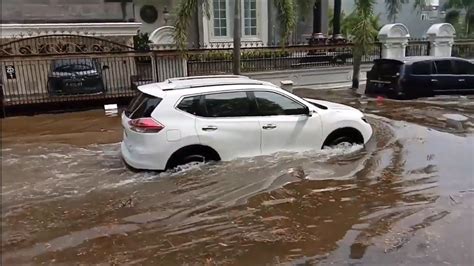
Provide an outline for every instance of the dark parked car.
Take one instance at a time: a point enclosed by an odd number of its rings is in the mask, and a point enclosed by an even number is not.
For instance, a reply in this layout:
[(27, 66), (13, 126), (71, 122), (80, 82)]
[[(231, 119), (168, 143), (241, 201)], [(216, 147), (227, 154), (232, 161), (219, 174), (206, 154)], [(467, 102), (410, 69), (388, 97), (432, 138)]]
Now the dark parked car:
[(438, 94), (465, 94), (474, 93), (474, 63), (462, 58), (448, 57), (407, 57), (400, 59), (378, 59), (374, 61), (374, 65), (371, 70), (367, 73), (367, 83), (365, 93), (369, 95), (383, 95), (392, 98), (400, 99), (432, 96)]
[(67, 95), (82, 94), (103, 93), (105, 90), (103, 82), (102, 69), (99, 62), (95, 59), (85, 58), (77, 58), (75, 59), (64, 59), (54, 60), (51, 65), (51, 71), (48, 77), (48, 90), (51, 95)]

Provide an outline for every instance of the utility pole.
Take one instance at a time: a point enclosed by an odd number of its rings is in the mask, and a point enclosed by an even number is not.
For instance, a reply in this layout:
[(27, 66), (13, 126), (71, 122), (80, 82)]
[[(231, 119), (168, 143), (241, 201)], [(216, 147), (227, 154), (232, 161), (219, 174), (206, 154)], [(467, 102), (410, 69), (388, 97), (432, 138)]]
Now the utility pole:
[(241, 55), (240, 51), (241, 41), (241, 11), (240, 13), (241, 7), (241, 0), (237, 0), (233, 2), (235, 2), (234, 11), (234, 16), (233, 49), (233, 73), (234, 75), (238, 75), (240, 74), (241, 66)]

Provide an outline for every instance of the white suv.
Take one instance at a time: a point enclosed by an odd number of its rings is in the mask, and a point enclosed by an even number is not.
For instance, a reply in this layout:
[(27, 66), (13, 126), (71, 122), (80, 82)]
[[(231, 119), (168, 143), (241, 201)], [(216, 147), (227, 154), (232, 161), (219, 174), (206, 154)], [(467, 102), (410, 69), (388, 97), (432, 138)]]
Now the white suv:
[(243, 76), (210, 76), (206, 77), (191, 77), (170, 79), (163, 82), (139, 86), (140, 94), (134, 98), (122, 116), (124, 131), (123, 141), (121, 145), (122, 156), (126, 164), (136, 169), (163, 170), (192, 162), (219, 160), (225, 161), (240, 157), (249, 157), (259, 155), (266, 155), (282, 151), (291, 151), (298, 152), (336, 145), (343, 142), (365, 144), (372, 135), (372, 129), (361, 112), (356, 109), (343, 105), (319, 100), (303, 99), (270, 83), (251, 79)]

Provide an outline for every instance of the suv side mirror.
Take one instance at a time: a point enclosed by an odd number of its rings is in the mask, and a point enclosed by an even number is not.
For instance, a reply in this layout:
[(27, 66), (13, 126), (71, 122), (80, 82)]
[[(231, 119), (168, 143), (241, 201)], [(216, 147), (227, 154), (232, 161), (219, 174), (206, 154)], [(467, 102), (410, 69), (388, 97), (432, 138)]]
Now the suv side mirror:
[(310, 117), (313, 115), (313, 111), (311, 110), (307, 107), (305, 107), (305, 114)]

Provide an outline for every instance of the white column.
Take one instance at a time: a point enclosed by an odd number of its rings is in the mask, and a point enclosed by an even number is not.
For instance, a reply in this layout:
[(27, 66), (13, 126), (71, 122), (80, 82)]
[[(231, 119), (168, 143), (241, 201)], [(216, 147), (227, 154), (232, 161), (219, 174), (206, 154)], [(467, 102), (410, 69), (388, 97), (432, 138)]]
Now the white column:
[(430, 42), (430, 55), (440, 57), (447, 57), (451, 56), (452, 51), (452, 47), (454, 43), (455, 29), (451, 24), (447, 23), (439, 23), (431, 26), (426, 33), (427, 37)]
[(400, 58), (405, 56), (406, 47), (408, 44), (408, 40), (410, 36), (409, 32), (406, 26), (400, 23), (394, 24), (387, 24), (379, 31), (378, 36), (379, 41), (382, 43), (382, 58)]

